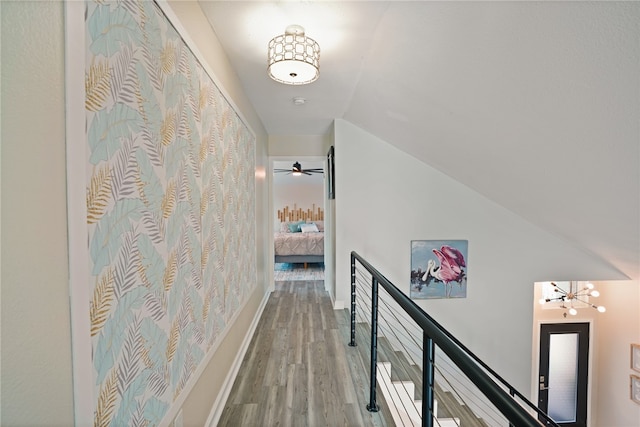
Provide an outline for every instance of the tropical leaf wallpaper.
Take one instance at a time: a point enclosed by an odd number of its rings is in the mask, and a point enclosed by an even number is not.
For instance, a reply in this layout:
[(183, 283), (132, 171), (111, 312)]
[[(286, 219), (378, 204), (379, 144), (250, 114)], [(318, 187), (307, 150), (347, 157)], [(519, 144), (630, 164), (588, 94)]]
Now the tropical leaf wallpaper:
[(86, 102), (87, 158), (86, 195), (90, 261), (90, 308), (95, 426), (152, 426), (158, 424), (200, 366), (256, 284), (255, 211), (255, 138), (154, 1), (87, 1), (86, 6)]

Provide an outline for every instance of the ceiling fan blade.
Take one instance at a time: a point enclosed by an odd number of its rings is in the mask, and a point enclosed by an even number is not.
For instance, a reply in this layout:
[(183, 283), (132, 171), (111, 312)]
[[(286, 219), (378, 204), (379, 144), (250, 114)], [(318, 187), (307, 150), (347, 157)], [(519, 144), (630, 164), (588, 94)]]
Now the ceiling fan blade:
[(274, 173), (282, 173), (291, 174), (298, 173), (308, 175), (324, 173), (324, 168), (317, 168), (303, 169), (297, 161), (294, 165), (293, 169), (284, 169), (278, 168), (274, 169)]

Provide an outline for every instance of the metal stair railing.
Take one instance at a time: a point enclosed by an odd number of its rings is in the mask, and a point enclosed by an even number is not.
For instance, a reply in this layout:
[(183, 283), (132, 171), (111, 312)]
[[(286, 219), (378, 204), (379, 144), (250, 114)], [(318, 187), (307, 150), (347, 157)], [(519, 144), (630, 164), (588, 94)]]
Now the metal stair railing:
[[(379, 287), (379, 303), (377, 351), (378, 355), (377, 388), (382, 394), (379, 400), (381, 410), (392, 417), (397, 426), (421, 426), (422, 401), (423, 353), (422, 348), (423, 332), (386, 292), (383, 287)], [(434, 425), (442, 427), (481, 427), (507, 425), (506, 420), (457, 369), (448, 359), (444, 353), (435, 348), (431, 362), (427, 367), (433, 366), (435, 375), (434, 412)], [(370, 324), (371, 312), (370, 307), (371, 295), (370, 288), (371, 276), (363, 269), (357, 269), (357, 294), (356, 324), (358, 344), (369, 349), (371, 341)], [(370, 363), (370, 354), (361, 347), (359, 352), (366, 366)]]
[(435, 356), (436, 347), (442, 350), (451, 363), (483, 394), (508, 421), (510, 426), (524, 427), (537, 426), (559, 427), (549, 416), (538, 408), (492, 369), (418, 306), (375, 268), (355, 252), (351, 252), (351, 329), (350, 346), (356, 346), (356, 268), (358, 263), (367, 271), (371, 278), (370, 299), (370, 336), (370, 393), (367, 407), (369, 411), (378, 411), (376, 390), (378, 362), (378, 340), (380, 292), (380, 286), (422, 332), (422, 426), (432, 427), (433, 423), (435, 386)]

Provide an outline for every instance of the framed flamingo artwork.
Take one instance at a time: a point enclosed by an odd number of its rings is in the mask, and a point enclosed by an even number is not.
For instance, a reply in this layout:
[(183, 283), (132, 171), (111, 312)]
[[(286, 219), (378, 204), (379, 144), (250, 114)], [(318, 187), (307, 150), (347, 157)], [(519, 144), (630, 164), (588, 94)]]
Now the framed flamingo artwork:
[(411, 260), (410, 295), (411, 299), (435, 299), (466, 298), (467, 291), (468, 245), (468, 240), (412, 240), (411, 245)]

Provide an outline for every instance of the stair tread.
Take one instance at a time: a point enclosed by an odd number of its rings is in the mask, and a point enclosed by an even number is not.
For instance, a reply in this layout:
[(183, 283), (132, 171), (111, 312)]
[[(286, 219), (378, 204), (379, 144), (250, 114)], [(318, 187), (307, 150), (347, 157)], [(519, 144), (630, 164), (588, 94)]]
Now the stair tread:
[[(412, 381), (415, 386), (414, 400), (422, 400), (422, 371), (420, 367), (410, 362), (403, 352), (393, 349), (388, 339), (382, 336), (377, 336), (378, 348), (377, 362), (391, 362), (391, 381)], [(444, 390), (436, 383), (434, 389), (435, 398), (438, 403), (438, 418), (459, 418), (461, 427), (489, 427), (482, 419), (477, 417), (467, 405), (461, 404), (452, 393)], [(360, 351), (363, 360), (370, 360), (371, 329), (368, 323), (361, 322), (356, 324), (356, 342), (359, 343)]]
[[(388, 339), (382, 336), (378, 336), (378, 349), (377, 362), (391, 362), (391, 381), (412, 381), (415, 385), (415, 393), (414, 400), (422, 400), (422, 369), (417, 365), (411, 363), (402, 352), (393, 349)], [(487, 424), (475, 415), (471, 409), (467, 405), (461, 404), (453, 394), (444, 390), (436, 384), (434, 388), (435, 399), (438, 401), (438, 418), (460, 418), (460, 427), (487, 427)], [(365, 343), (370, 343), (367, 345), (360, 345), (363, 358), (369, 359), (371, 336), (371, 329), (368, 323), (356, 323), (356, 342)]]

